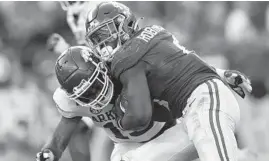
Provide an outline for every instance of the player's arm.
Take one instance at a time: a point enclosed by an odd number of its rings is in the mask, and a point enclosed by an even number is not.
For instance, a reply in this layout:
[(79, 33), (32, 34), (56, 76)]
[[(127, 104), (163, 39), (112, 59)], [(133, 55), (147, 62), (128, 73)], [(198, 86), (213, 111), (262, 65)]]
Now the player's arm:
[(68, 118), (62, 117), (55, 130), (52, 137), (42, 149), (42, 151), (41, 152), (37, 154), (37, 160), (40, 161), (58, 161), (66, 148), (70, 140), (72, 135), (79, 123), (81, 119), (81, 117)]
[(128, 100), (128, 108), (125, 109), (125, 113), (121, 119), (119, 121), (119, 127), (120, 125), (123, 130), (140, 130), (146, 128), (149, 124), (151, 120), (152, 114), (152, 106), (149, 88), (148, 85), (145, 70), (145, 64), (142, 63), (144, 62), (140, 62), (140, 63), (133, 67), (123, 72), (120, 76), (120, 80), (123, 85), (124, 93), (124, 97), (125, 95), (127, 102)]

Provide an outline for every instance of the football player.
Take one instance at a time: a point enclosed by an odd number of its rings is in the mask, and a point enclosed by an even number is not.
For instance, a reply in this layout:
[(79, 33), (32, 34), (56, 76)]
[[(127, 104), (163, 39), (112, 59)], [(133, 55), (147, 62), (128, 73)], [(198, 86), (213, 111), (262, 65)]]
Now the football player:
[[(237, 145), (234, 134), (235, 128), (239, 121), (240, 117), (240, 110), (236, 98), (226, 84), (217, 73), (216, 70), (203, 61), (194, 51), (190, 51), (180, 45), (177, 39), (170, 33), (162, 27), (155, 25), (150, 26), (140, 29), (138, 25), (139, 21), (129, 8), (121, 3), (113, 2), (103, 2), (98, 5), (89, 14), (86, 24), (87, 35), (86, 37), (88, 42), (95, 50), (99, 57), (105, 61), (110, 61), (112, 75), (123, 84), (124, 95), (128, 103), (128, 108), (124, 109), (124, 114), (118, 120), (118, 126), (122, 131), (135, 130), (140, 130), (148, 127), (151, 121), (152, 113), (152, 99), (164, 100), (168, 102), (173, 118), (183, 117), (183, 121), (190, 140), (193, 142), (198, 152), (201, 161), (237, 161)], [(234, 89), (240, 96), (244, 97), (243, 85), (250, 92), (251, 90), (250, 81), (242, 75), (229, 71), (237, 76), (231, 84), (238, 86)], [(228, 76), (233, 74), (221, 72)]]
[[(187, 134), (183, 129), (183, 124), (179, 123), (176, 125), (172, 119), (166, 123), (156, 122), (152, 122), (145, 130), (137, 131), (122, 131), (118, 126), (117, 117), (121, 115), (128, 104), (125, 99), (124, 95), (120, 95), (119, 99), (115, 100), (115, 96), (120, 92), (121, 86), (116, 83), (114, 87), (111, 81), (107, 75), (107, 70), (93, 54), (91, 50), (85, 47), (71, 47), (60, 56), (56, 64), (56, 73), (61, 87), (56, 90), (53, 98), (57, 105), (59, 111), (63, 116), (54, 133), (53, 137), (37, 156), (37, 161), (51, 161), (59, 159), (69, 141), (72, 134), (75, 130), (78, 123), (81, 117), (90, 117), (96, 125), (103, 127), (110, 137), (115, 143), (115, 148), (111, 156), (111, 161), (118, 161), (122, 159), (137, 160), (145, 159), (149, 161), (179, 160), (186, 161), (190, 161), (198, 157), (195, 148), (188, 138)], [(153, 120), (163, 121), (171, 119), (170, 113), (161, 109), (167, 107), (154, 103), (154, 113), (162, 113), (160, 114), (153, 114)], [(114, 102), (116, 106), (109, 104)], [(151, 153), (152, 150), (156, 153)]]
[[(115, 141), (115, 147), (111, 156), (111, 161), (117, 161), (129, 159), (135, 161), (145, 160), (150, 161), (160, 161), (171, 160), (175, 155), (183, 161), (190, 161), (197, 157), (197, 152), (189, 139), (187, 134), (183, 129), (183, 124), (176, 124), (176, 120), (172, 118), (168, 109), (164, 106), (158, 104), (154, 104), (154, 115), (147, 127), (142, 129), (124, 131), (118, 127), (118, 117), (124, 114), (124, 110), (128, 105), (122, 92), (121, 94), (121, 85), (116, 83), (113, 84), (108, 75), (108, 71), (106, 67), (98, 58), (94, 56), (93, 51), (89, 48), (82, 46), (77, 46), (68, 48), (58, 59), (55, 68), (57, 78), (61, 87), (55, 90), (53, 97), (58, 109), (62, 116), (62, 118), (49, 142), (44, 146), (41, 152), (37, 154), (37, 161), (57, 161), (61, 156), (78, 124), (82, 117), (87, 117), (91, 118), (94, 124), (104, 129), (111, 140)], [(139, 125), (141, 120), (132, 120), (137, 121)], [(160, 121), (160, 122), (153, 121), (153, 119)], [(166, 122), (161, 122), (163, 120)]]

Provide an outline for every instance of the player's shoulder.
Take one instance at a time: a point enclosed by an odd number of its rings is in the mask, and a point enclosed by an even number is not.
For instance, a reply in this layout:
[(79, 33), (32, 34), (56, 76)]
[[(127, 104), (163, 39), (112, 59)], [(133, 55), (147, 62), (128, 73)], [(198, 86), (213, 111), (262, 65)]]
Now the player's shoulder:
[(118, 78), (121, 73), (126, 70), (132, 67), (138, 63), (140, 59), (142, 59), (144, 55), (148, 53), (150, 49), (154, 47), (156, 43), (158, 43), (161, 39), (157, 38), (156, 35), (165, 30), (165, 29), (160, 26), (156, 25), (151, 25), (153, 26), (147, 26), (141, 29), (129, 40), (116, 52), (112, 61), (111, 66), (111, 70), (113, 75), (117, 78)]
[(75, 101), (69, 99), (66, 93), (63, 89), (59, 87), (59, 88), (56, 89), (53, 95), (53, 99), (57, 107), (57, 108), (61, 115), (68, 118), (75, 117), (76, 110), (78, 109), (77, 106), (78, 106)]
[(142, 40), (136, 39), (137, 38), (133, 38), (129, 40), (115, 53), (115, 54), (112, 60), (111, 65), (111, 69), (112, 75), (116, 78), (124, 71), (135, 65), (146, 53), (145, 47), (146, 48), (145, 44), (143, 44)]

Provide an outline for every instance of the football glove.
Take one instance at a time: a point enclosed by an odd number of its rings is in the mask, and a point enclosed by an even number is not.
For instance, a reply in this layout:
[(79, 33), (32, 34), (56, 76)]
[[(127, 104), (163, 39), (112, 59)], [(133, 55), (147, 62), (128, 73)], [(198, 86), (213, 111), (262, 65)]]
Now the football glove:
[(252, 89), (251, 82), (249, 78), (242, 73), (238, 71), (234, 70), (226, 70), (224, 73), (224, 79), (229, 85), (237, 94), (243, 98), (245, 97), (245, 92), (247, 92), (251, 93)]
[(61, 35), (60, 35), (56, 33), (52, 33), (54, 34), (50, 35), (47, 41), (47, 49), (50, 51), (55, 53), (59, 55), (60, 54), (64, 51), (70, 46)]
[(55, 158), (53, 153), (48, 149), (47, 149), (43, 150), (43, 151), (36, 154), (36, 161), (54, 161), (54, 157)]

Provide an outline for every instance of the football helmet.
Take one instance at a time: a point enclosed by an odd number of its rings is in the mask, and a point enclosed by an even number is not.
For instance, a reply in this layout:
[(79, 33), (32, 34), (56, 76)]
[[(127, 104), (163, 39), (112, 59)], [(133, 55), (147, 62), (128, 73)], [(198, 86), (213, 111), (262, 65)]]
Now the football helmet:
[(101, 58), (104, 61), (112, 61), (113, 55), (125, 42), (131, 38), (134, 33), (139, 30), (137, 18), (128, 7), (123, 4), (116, 2), (102, 2), (95, 7), (95, 8), (90, 11), (87, 17), (86, 24), (86, 40), (89, 46), (96, 50), (97, 56)]
[(102, 109), (108, 105), (112, 98), (114, 89), (113, 84), (108, 75), (106, 66), (99, 59), (93, 55), (93, 51), (89, 48), (84, 46), (75, 46), (69, 48), (63, 52), (56, 62), (55, 69), (56, 74), (58, 81), (61, 86), (66, 92), (68, 97), (73, 100), (78, 104), (82, 106), (90, 107), (93, 109), (99, 110)]

